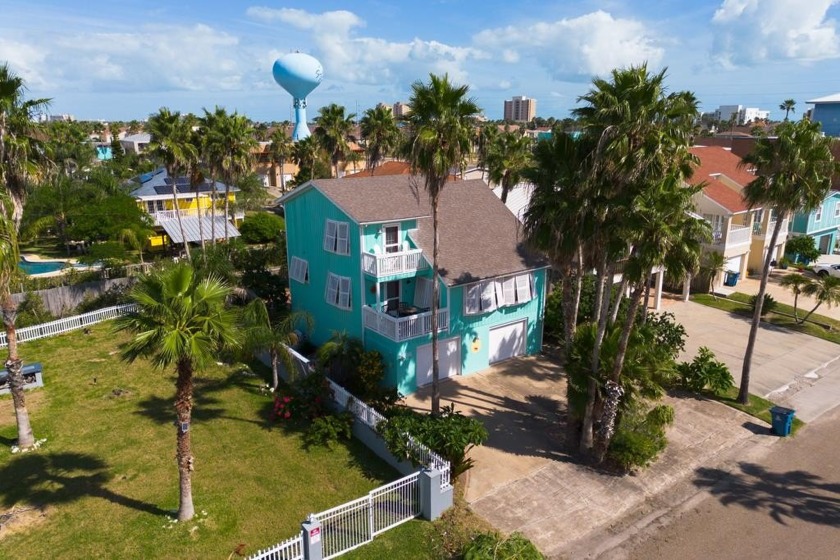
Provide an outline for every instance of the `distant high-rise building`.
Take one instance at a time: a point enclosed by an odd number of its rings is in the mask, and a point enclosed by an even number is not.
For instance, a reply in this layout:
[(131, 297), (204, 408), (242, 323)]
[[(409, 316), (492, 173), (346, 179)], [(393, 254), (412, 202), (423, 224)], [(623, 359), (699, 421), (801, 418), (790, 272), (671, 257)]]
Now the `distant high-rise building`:
[(392, 111), (395, 118), (399, 118), (406, 117), (411, 111), (410, 105), (399, 102), (394, 103)]
[(515, 96), (510, 100), (504, 100), (504, 120), (515, 122), (530, 122), (536, 117), (536, 100), (522, 96)]
[(735, 119), (737, 125), (743, 125), (752, 122), (769, 119), (769, 111), (763, 110), (756, 108), (750, 108), (740, 105), (721, 105), (713, 114), (715, 119), (722, 122), (726, 122)]

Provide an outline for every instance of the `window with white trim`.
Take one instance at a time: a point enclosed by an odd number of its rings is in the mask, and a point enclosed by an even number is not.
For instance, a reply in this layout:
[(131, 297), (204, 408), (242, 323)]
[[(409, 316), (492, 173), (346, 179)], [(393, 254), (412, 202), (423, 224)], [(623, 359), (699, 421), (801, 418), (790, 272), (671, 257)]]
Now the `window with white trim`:
[(344, 277), (329, 273), (327, 283), (325, 296), (327, 303), (336, 307), (347, 310), (351, 309), (351, 296), (350, 291), (351, 285), (351, 281), (349, 277)]
[(301, 283), (309, 283), (308, 266), (308, 261), (293, 256), (291, 260), (289, 274), (290, 278)]
[(465, 286), (464, 309), (465, 315), (473, 315), (490, 312), (502, 307), (514, 306), (530, 301), (535, 297), (534, 278), (532, 273), (525, 273), (488, 280)]
[(815, 210), (814, 217), (814, 221), (816, 222), (820, 222), (822, 218), (822, 206), (818, 206)]
[(350, 250), (349, 243), (349, 224), (346, 222), (339, 222), (332, 220), (326, 220), (324, 238), (324, 250), (338, 254), (345, 255), (349, 255)]
[(835, 206), (834, 217), (836, 218), (840, 218), (840, 201), (836, 201), (838, 202), (835, 202)]

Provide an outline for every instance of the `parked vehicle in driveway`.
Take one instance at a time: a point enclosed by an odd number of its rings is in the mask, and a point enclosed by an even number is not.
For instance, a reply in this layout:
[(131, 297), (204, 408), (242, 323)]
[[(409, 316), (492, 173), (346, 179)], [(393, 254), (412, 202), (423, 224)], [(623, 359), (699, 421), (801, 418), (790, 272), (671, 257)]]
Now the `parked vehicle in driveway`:
[(832, 264), (826, 263), (824, 264), (820, 264), (813, 266), (813, 272), (818, 275), (822, 276), (829, 275), (837, 277), (840, 277), (840, 264)]

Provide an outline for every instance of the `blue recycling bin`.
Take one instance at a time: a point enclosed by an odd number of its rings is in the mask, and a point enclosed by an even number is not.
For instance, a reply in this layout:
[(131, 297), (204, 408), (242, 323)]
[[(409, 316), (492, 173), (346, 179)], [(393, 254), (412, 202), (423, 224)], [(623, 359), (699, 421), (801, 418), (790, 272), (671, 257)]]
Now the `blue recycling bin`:
[(795, 414), (795, 410), (779, 406), (775, 406), (770, 409), (772, 420), (772, 425), (771, 432), (777, 435), (785, 437), (791, 434), (792, 424)]
[(725, 276), (724, 283), (725, 286), (732, 287), (736, 286), (738, 279), (739, 281), (740, 273), (736, 272), (727, 271)]

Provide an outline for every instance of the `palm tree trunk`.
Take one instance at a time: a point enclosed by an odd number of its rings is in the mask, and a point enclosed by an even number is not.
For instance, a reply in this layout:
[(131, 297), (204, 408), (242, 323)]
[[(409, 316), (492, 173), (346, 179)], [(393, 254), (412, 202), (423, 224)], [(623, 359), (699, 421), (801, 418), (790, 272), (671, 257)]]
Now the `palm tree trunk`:
[(229, 229), (228, 224), (230, 219), (229, 204), (229, 199), (230, 185), (231, 177), (227, 177), (225, 188), (224, 213), (225, 213), (224, 236), (226, 244), (229, 238)]
[(22, 362), (18, 355), (15, 324), (17, 307), (8, 291), (4, 290), (2, 298), (2, 316), (8, 344), (8, 355), (5, 366), (9, 374), (9, 384), (16, 418), (18, 434), (18, 440), (17, 444), (20, 449), (30, 449), (36, 444), (25, 402), (23, 377), (21, 372)]
[(818, 303), (803, 317), (801, 321), (798, 321), (798, 324), (804, 324), (808, 319), (816, 310), (823, 303), (822, 301), (818, 301)]
[(201, 198), (197, 190), (196, 193), (196, 202), (197, 208), (198, 220), (202, 258), (206, 259), (206, 248), (204, 232), (203, 221), (203, 210), (201, 203)]
[(285, 165), (285, 161), (283, 158), (280, 162), (281, 184), (281, 192), (284, 193), (286, 192), (285, 171), (284, 172)]
[(439, 363), (438, 334), (438, 318), (439, 296), (438, 273), (438, 253), (439, 249), (438, 226), (438, 213), (439, 195), (442, 185), (436, 185), (435, 193), (432, 198), (433, 230), (433, 251), (431, 315), (430, 320), (432, 333), (432, 384), (431, 411), (432, 415), (438, 415), (440, 411)]
[(176, 386), (175, 408), (177, 417), (176, 434), (176, 455), (179, 473), (180, 493), (178, 515), (178, 521), (188, 521), (194, 516), (194, 509), (191, 484), (191, 474), (194, 469), (193, 457), (191, 453), (191, 419), (193, 384), (192, 375), (192, 363), (186, 359), (181, 359), (177, 366), (178, 375)]
[(216, 243), (216, 226), (215, 220), (216, 214), (216, 181), (214, 177), (211, 177), (211, 183), (212, 185), (211, 194), (211, 243), (214, 247)]
[[(757, 335), (760, 324), (761, 315), (770, 271), (770, 264), (773, 259), (773, 251), (780, 232), (783, 220), (778, 218), (774, 227), (769, 246), (763, 267), (759, 291), (756, 297), (756, 303), (751, 324), (747, 345), (744, 358), (739, 392), (737, 400), (740, 404), (747, 404), (749, 397), (749, 388), (752, 357), (754, 352)], [(781, 211), (776, 214), (782, 216)]]
[(275, 349), (271, 349), (270, 354), (272, 369), (272, 392), (276, 391), (279, 385), (279, 371), (278, 354)]
[(174, 184), (175, 182), (173, 178), (173, 202), (177, 220), (182, 238), (183, 244), (187, 259), (191, 262), (191, 257), (190, 253), (187, 239), (183, 225), (180, 209), (178, 204), (177, 191), (177, 186)]
[(612, 325), (616, 322), (618, 314), (625, 296), (628, 282), (624, 273), (620, 284), (612, 304), (610, 315), (609, 324)]
[(600, 351), (606, 329), (606, 323), (608, 304), (607, 291), (611, 285), (607, 275), (607, 264), (606, 257), (602, 257), (599, 262), (597, 268), (597, 276), (596, 297), (594, 309), (594, 315), (597, 321), (596, 339), (593, 348), (590, 365), (591, 372), (587, 385), (587, 402), (584, 409), (584, 413), (580, 445), (580, 452), (588, 455), (592, 450), (594, 442), (593, 435), (595, 402), (597, 398), (597, 380), (600, 369)]

